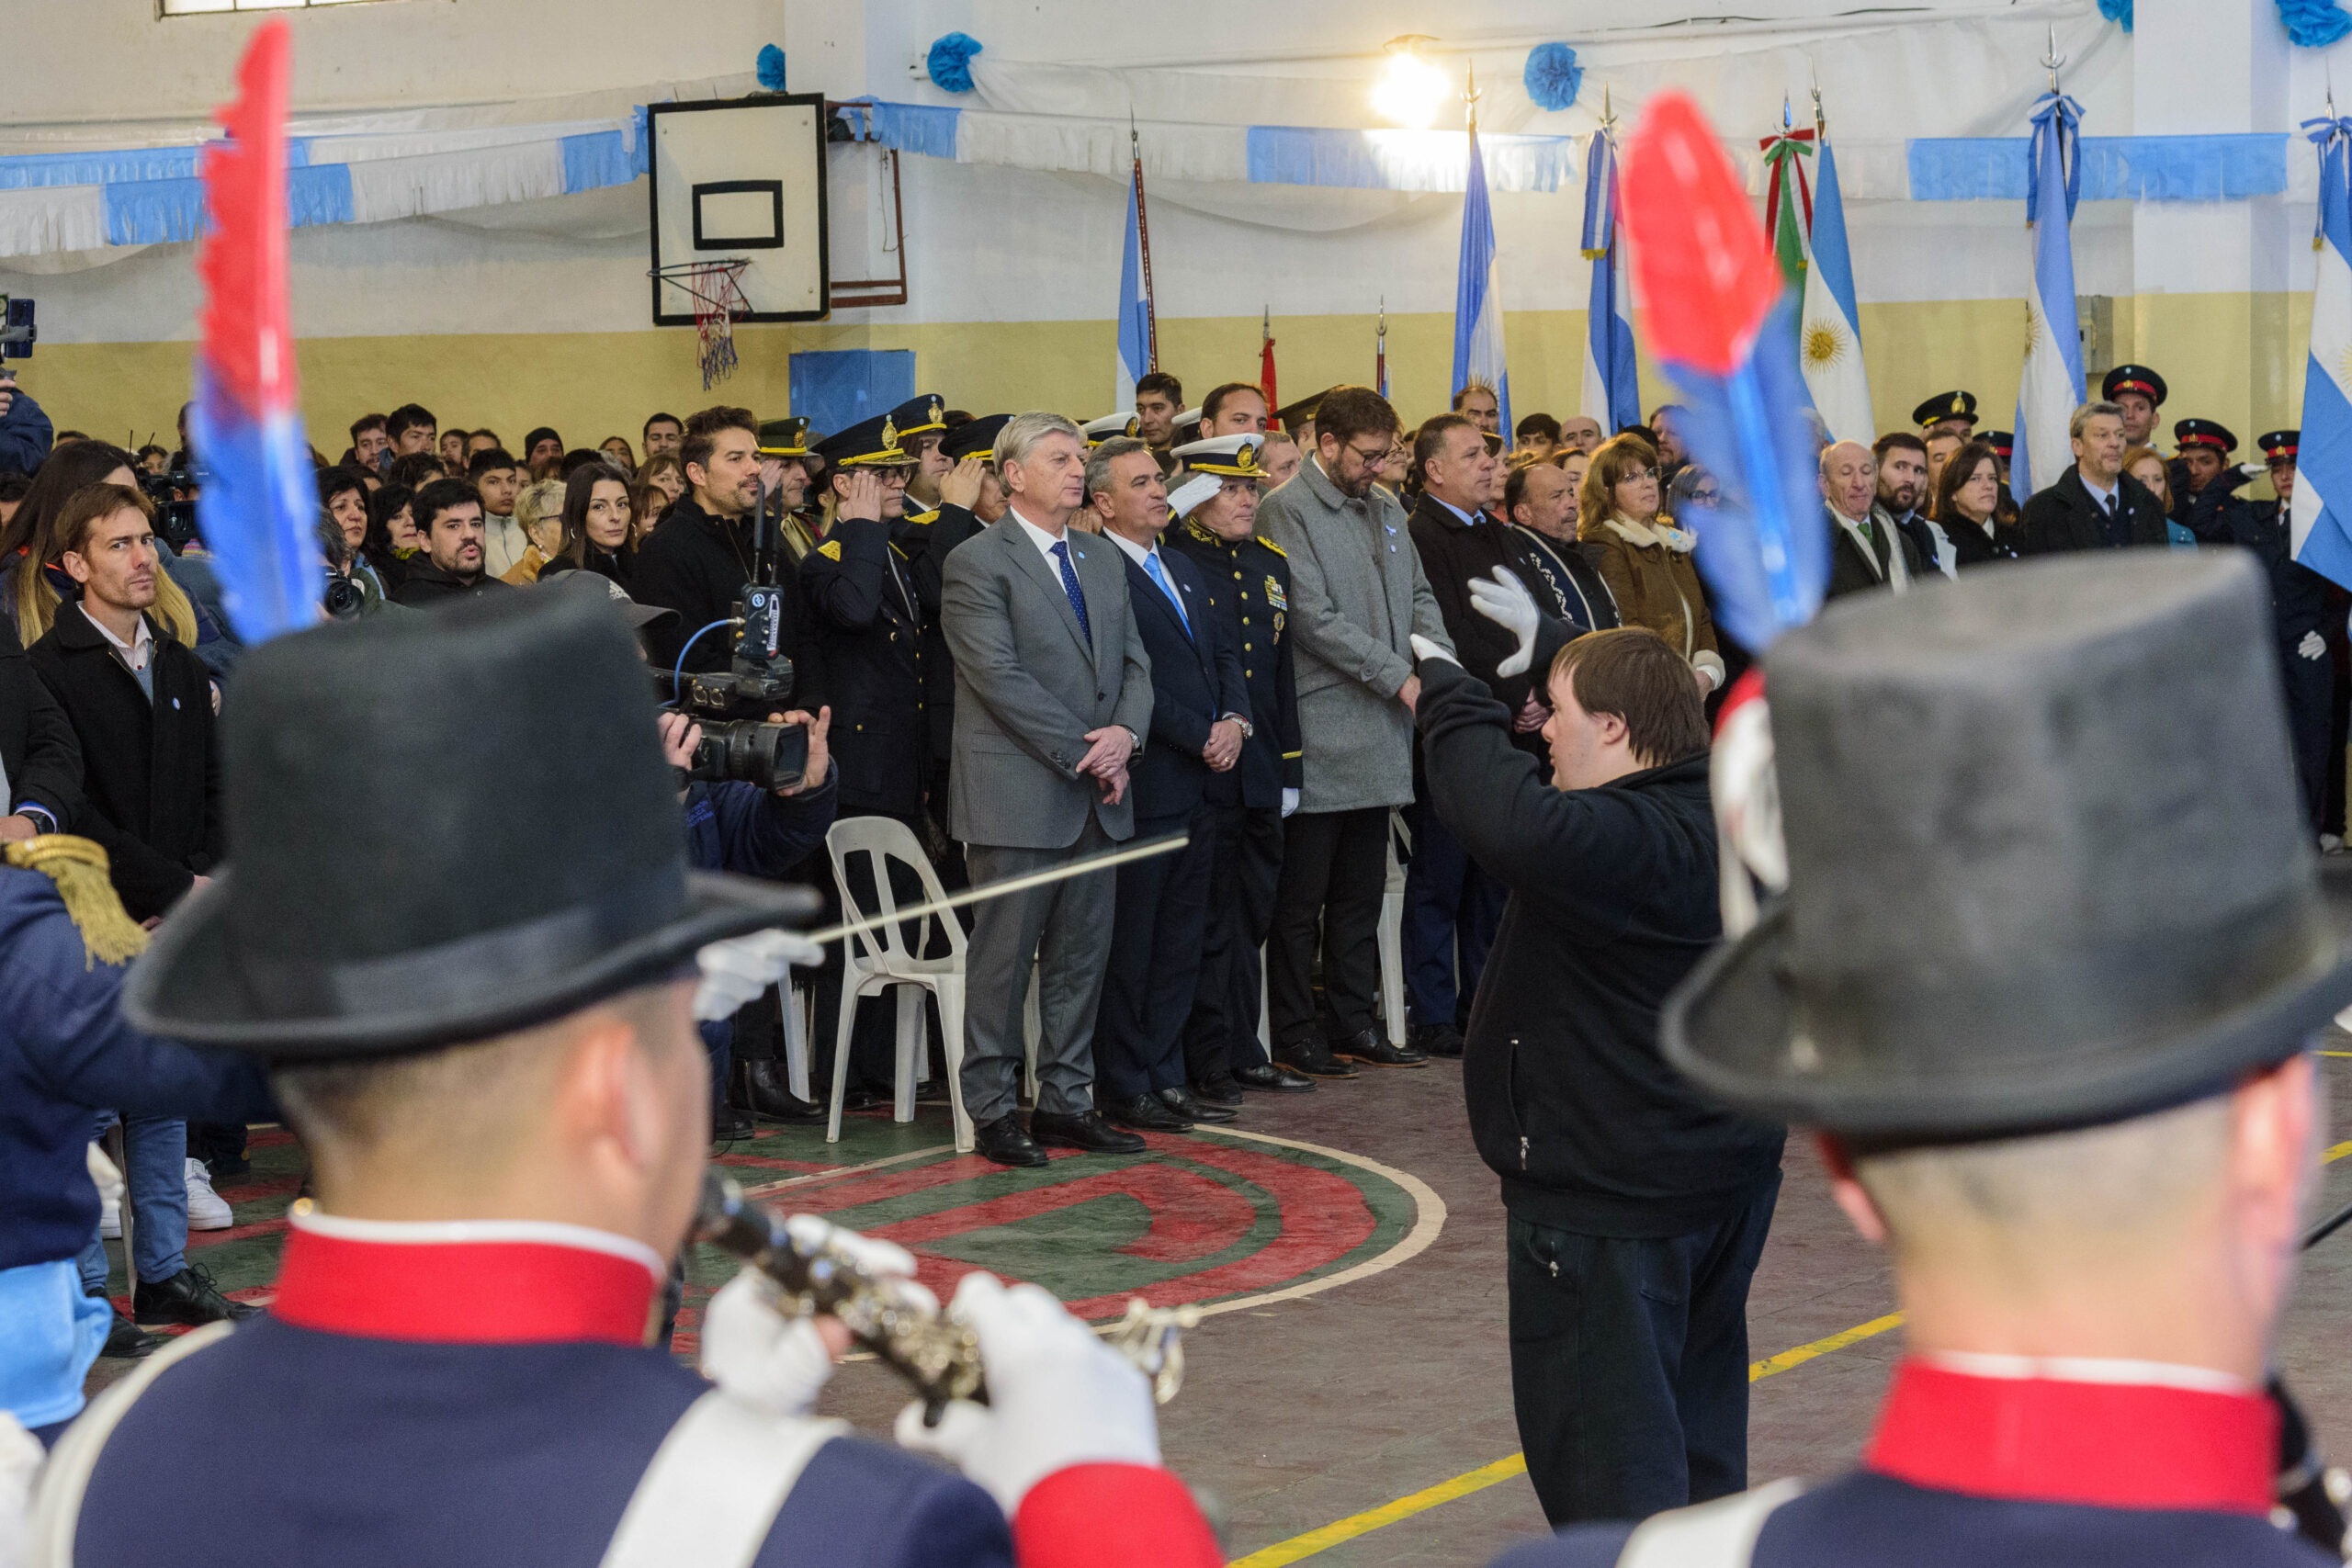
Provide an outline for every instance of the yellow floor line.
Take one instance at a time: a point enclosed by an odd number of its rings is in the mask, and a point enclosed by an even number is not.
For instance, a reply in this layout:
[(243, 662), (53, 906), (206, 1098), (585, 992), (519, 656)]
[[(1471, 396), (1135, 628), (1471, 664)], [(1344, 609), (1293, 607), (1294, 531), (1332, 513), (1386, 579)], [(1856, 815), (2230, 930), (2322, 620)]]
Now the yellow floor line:
[[(1525, 1473), (1523, 1451), (1235, 1560), (1227, 1568), (1283, 1568), (1374, 1530)], [(1903, 1314), (1894, 1313), (1750, 1364), (1751, 1383), (1900, 1326)], [(2333, 1145), (2323, 1156), (2324, 1165), (2352, 1156), (2352, 1140)]]

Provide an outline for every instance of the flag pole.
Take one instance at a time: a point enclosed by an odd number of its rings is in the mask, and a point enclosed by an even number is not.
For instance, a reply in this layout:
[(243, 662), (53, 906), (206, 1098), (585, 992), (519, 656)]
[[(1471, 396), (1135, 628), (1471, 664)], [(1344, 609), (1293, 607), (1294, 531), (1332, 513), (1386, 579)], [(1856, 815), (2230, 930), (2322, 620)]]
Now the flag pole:
[(1148, 367), (1152, 371), (1159, 369), (1156, 317), (1143, 172), (1140, 158), (1139, 134), (1131, 108), (1131, 175), (1136, 202), (1142, 282), (1146, 314)]

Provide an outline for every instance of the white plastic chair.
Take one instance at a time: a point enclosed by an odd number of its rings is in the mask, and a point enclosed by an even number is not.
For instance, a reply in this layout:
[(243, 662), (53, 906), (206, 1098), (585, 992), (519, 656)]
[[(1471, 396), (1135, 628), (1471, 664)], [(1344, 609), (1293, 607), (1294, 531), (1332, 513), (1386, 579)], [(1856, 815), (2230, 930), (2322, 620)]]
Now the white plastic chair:
[(808, 985), (796, 983), (786, 990), (783, 999), (783, 1026), (789, 1092), (803, 1101), (812, 1100), (809, 1084), (809, 1051), (810, 1012), (814, 998)]
[(1400, 838), (1408, 854), (1411, 850), (1411, 834), (1400, 813), (1392, 807), (1385, 842), (1386, 874), (1378, 927), (1382, 1011), (1392, 1045), (1405, 1047), (1408, 1039), (1401, 930), (1407, 874), (1396, 854)]
[[(909, 951), (889, 875), (889, 862), (904, 863), (919, 874), (925, 903), (945, 897), (935, 871), (913, 832), (893, 818), (858, 816), (837, 820), (827, 834), (828, 849), (843, 897), (843, 918), (853, 925), (845, 948), (827, 1141), (838, 1143), (856, 1010), (862, 999), (897, 987), (899, 990), (893, 1119), (901, 1123), (913, 1120), (915, 1087), (927, 1071), (922, 992), (929, 991), (938, 1003), (956, 1149), (967, 1153), (974, 1147), (974, 1130), (964, 1107), (959, 1071), (963, 1053), (967, 940), (960, 923), (951, 917), (932, 917), (947, 934), (949, 954), (925, 958)], [(863, 908), (849, 895), (848, 862), (865, 855), (877, 908)]]

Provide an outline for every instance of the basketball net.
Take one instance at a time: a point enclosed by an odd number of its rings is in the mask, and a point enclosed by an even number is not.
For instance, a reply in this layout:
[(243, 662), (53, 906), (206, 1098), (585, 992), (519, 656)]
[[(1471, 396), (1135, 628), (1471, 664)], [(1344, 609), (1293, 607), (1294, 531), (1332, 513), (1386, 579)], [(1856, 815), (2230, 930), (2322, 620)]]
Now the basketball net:
[(738, 281), (749, 262), (735, 259), (718, 262), (687, 264), (667, 276), (691, 296), (697, 332), (699, 362), (705, 390), (731, 375), (739, 363), (731, 332), (737, 312), (749, 313), (750, 304)]

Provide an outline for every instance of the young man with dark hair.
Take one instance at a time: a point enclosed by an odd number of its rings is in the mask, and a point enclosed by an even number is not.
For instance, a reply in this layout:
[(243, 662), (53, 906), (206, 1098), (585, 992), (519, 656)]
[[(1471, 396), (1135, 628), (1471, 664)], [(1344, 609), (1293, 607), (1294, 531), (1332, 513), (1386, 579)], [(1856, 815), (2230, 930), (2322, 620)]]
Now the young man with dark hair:
[(395, 457), (415, 453), (429, 454), (435, 450), (437, 439), (437, 421), (431, 412), (414, 402), (396, 408), (386, 419), (386, 432)]
[(1261, 389), (1251, 383), (1228, 382), (1213, 389), (1201, 404), (1201, 423), (1196, 440), (1238, 434), (1261, 434), (1267, 428), (1268, 412)]
[(1434, 645), (1414, 639), (1426, 688), (1417, 716), (1431, 805), (1476, 860), (1511, 889), (1468, 1033), (1463, 1080), (1475, 1141), (1503, 1188), (1514, 1403), (1532, 1481), (1552, 1523), (1627, 1517), (1737, 1490), (1746, 1484), (1747, 1295), (1778, 1195), (1781, 1129), (1721, 1110), (1661, 1060), (1656, 1041), (1665, 1000), (1722, 930), (1704, 704), (1686, 660), (1650, 629), (1628, 626), (1574, 637), (1523, 591), (1488, 580), (1479, 601), (1516, 638), (1506, 671), (1544, 670), (1550, 696), (1546, 767), (1512, 746), (1513, 711)]
[(370, 412), (349, 426), (353, 457), (357, 468), (366, 472), (379, 473), (388, 464), (391, 443), (386, 415)]
[(1512, 455), (1531, 457), (1539, 461), (1549, 459), (1559, 446), (1561, 439), (1561, 425), (1559, 421), (1547, 413), (1538, 412), (1524, 416), (1518, 422), (1514, 431), (1515, 444)]
[(496, 447), (476, 452), (469, 460), (467, 477), (478, 491), (482, 507), (484, 573), (493, 578), (503, 578), (523, 557), (532, 542), (514, 513), (521, 485), (521, 468), (511, 455)]
[(399, 604), (420, 607), (455, 597), (507, 592), (512, 587), (485, 571), (482, 542), (483, 511), (481, 492), (468, 481), (444, 479), (430, 482), (416, 493), (411, 508), (424, 547), (423, 558), (411, 562), (407, 578), (392, 595)]
[(466, 439), (463, 449), (463, 461), (450, 470), (453, 476), (464, 473), (463, 462), (469, 462), (472, 457), (482, 451), (503, 448), (504, 444), (496, 432), (485, 427), (469, 432)]
[(641, 431), (641, 444), (644, 458), (650, 460), (658, 454), (677, 452), (684, 437), (684, 426), (677, 416), (665, 412), (658, 412), (647, 420)]
[(1136, 434), (1157, 452), (1164, 452), (1170, 443), (1175, 417), (1183, 410), (1183, 391), (1180, 379), (1166, 371), (1152, 371), (1136, 380), (1134, 407), (1137, 423)]

